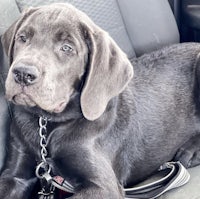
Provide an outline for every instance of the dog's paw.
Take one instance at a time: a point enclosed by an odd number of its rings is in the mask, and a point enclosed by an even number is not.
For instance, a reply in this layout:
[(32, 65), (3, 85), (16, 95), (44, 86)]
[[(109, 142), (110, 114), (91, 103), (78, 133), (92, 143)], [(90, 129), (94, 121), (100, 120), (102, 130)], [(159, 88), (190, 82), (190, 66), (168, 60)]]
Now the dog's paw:
[(200, 150), (195, 151), (193, 150), (188, 149), (180, 148), (177, 153), (174, 159), (175, 161), (179, 161), (187, 168), (193, 167), (199, 165), (200, 165)]
[(186, 168), (193, 167), (199, 165), (200, 165), (200, 135), (198, 135), (193, 137), (190, 140), (184, 144), (177, 152), (174, 159), (176, 161), (180, 161)]

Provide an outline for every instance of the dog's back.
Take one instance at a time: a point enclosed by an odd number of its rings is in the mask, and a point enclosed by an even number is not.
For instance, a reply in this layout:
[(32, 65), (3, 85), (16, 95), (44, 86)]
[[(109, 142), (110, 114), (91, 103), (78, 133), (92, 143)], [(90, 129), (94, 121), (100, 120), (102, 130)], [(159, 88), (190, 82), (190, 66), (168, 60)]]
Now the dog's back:
[[(126, 144), (128, 156), (132, 158), (131, 162), (132, 168), (132, 175), (129, 177), (136, 182), (146, 176), (161, 165), (164, 162), (172, 160), (178, 149), (197, 132), (199, 132), (198, 118), (198, 83), (198, 54), (200, 51), (200, 44), (189, 44), (180, 44), (174, 45), (141, 57), (134, 61), (134, 67), (135, 75), (127, 90), (122, 95), (126, 95), (125, 99), (130, 106), (124, 105), (131, 118), (130, 123), (129, 136), (133, 138), (126, 139)], [(132, 103), (130, 98), (134, 98)], [(133, 141), (135, 144), (135, 149), (133, 146)], [(131, 146), (133, 150), (130, 150)]]

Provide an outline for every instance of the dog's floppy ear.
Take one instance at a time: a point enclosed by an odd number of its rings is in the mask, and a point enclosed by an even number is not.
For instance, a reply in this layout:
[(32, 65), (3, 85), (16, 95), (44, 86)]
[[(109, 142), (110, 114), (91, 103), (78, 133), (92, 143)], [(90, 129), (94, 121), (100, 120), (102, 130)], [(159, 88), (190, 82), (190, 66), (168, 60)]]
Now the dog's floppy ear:
[(35, 11), (39, 8), (32, 8), (32, 7), (23, 11), (21, 17), (11, 25), (8, 29), (1, 37), (1, 41), (5, 52), (9, 59), (9, 64), (11, 64), (13, 60), (13, 49), (15, 41), (15, 36), (17, 31), (20, 27), (21, 25), (27, 18), (29, 16)]
[(92, 22), (92, 25), (82, 24), (83, 30), (84, 30), (85, 40), (87, 43), (89, 51), (89, 58), (88, 69), (86, 79), (81, 95), (81, 107), (84, 117), (90, 120), (94, 120), (98, 118), (103, 114), (110, 99), (118, 95), (126, 86), (133, 76), (133, 67), (126, 56), (109, 35), (98, 27)]

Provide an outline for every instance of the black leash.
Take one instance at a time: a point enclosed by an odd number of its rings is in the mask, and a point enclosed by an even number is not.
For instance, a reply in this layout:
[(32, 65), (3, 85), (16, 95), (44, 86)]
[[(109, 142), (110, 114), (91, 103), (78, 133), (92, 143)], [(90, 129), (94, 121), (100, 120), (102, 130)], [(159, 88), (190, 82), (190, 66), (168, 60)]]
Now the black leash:
[[(161, 166), (157, 174), (161, 174), (163, 176), (156, 180), (154, 178), (153, 182), (143, 185), (131, 188), (124, 188), (125, 195), (126, 199), (134, 198), (137, 199), (153, 199), (158, 197), (164, 193), (174, 188), (180, 187), (185, 184), (189, 181), (190, 176), (188, 172), (184, 166), (179, 162), (168, 162)], [(48, 156), (47, 145), (47, 125), (48, 119), (45, 117), (39, 117), (39, 131), (41, 151), (41, 161), (36, 168), (35, 174), (41, 181), (42, 188), (39, 193), (38, 191), (39, 199), (55, 199), (55, 190), (56, 188), (63, 191), (67, 193), (75, 193), (75, 189), (73, 185), (61, 176), (53, 176), (51, 172), (51, 165), (47, 162), (46, 157)]]
[(152, 199), (156, 198), (160, 196), (166, 192), (172, 189), (177, 188), (185, 184), (189, 181), (190, 177), (190, 175), (184, 166), (179, 162), (168, 162), (163, 165), (160, 168), (157, 174), (158, 176), (160, 173), (161, 177), (157, 180), (153, 179), (152, 178), (153, 182), (143, 185), (136, 187), (130, 188), (126, 188), (124, 189), (126, 197), (126, 199), (130, 198), (141, 199)]

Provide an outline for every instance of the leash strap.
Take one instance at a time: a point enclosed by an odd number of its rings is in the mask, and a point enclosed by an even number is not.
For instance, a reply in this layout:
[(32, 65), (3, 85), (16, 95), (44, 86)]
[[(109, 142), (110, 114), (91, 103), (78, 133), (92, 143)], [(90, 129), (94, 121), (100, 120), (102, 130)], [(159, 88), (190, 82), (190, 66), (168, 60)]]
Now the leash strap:
[[(126, 197), (126, 199), (134, 198), (135, 199), (153, 199), (158, 197), (168, 191), (172, 189), (177, 188), (185, 184), (189, 181), (190, 177), (189, 173), (183, 165), (179, 162), (168, 162), (163, 165), (159, 168), (158, 174), (162, 174), (162, 176), (164, 172), (164, 177), (160, 177), (162, 178), (160, 179), (148, 184), (132, 188), (126, 188), (124, 189)], [(167, 176), (166, 174), (167, 171)]]

